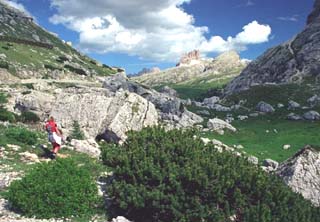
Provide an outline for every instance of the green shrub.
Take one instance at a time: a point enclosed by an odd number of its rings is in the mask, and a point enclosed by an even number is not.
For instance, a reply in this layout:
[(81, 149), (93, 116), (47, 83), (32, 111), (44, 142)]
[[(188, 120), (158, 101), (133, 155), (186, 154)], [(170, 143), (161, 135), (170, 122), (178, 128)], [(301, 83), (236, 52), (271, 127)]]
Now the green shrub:
[(4, 104), (7, 103), (7, 95), (5, 95), (5, 94), (0, 92), (0, 104)]
[(37, 137), (38, 139), (37, 133), (33, 132), (21, 127), (9, 127), (5, 132), (5, 136), (11, 140), (12, 140), (15, 142), (21, 143), (29, 145), (35, 145), (37, 142)]
[(9, 69), (9, 63), (5, 61), (0, 60), (0, 68), (7, 69)]
[(112, 207), (115, 214), (126, 216), (130, 220), (145, 222), (149, 221), (166, 222), (186, 221), (221, 222), (231, 221), (230, 216), (236, 215), (238, 221), (253, 222), (262, 221), (260, 222), (282, 221), (290, 222), (294, 221), (317, 222), (320, 215), (319, 208), (313, 208), (309, 202), (303, 199), (301, 195), (295, 193), (278, 178), (267, 174), (244, 159), (227, 152), (220, 153), (211, 145), (205, 146), (200, 139), (193, 139), (195, 132), (190, 130), (184, 132), (176, 130), (167, 132), (160, 128), (148, 128), (138, 132), (132, 132), (123, 146), (105, 145), (102, 149), (102, 157), (104, 164), (114, 169), (114, 178), (108, 189), (108, 195), (113, 198)]
[(15, 122), (16, 118), (15, 120), (15, 116), (14, 113), (8, 111), (4, 108), (0, 106), (0, 121), (7, 121), (12, 123)]
[(82, 131), (78, 122), (76, 121), (74, 121), (73, 124), (73, 129), (70, 136), (71, 139), (83, 140), (85, 137), (84, 138), (84, 133)]
[(27, 83), (23, 85), (25, 86), (25, 87), (31, 90), (34, 90), (34, 87), (32, 83)]
[(76, 73), (80, 75), (86, 75), (86, 74), (85, 70), (81, 69), (82, 68), (77, 68), (70, 65), (65, 65), (64, 67), (70, 71)]
[(61, 72), (62, 69), (58, 67), (48, 64), (46, 64), (45, 63), (44, 68), (54, 71), (55, 70), (60, 70)]
[(99, 199), (97, 193), (97, 187), (94, 180), (90, 175), (89, 171), (82, 167), (79, 167), (72, 159), (60, 159), (47, 163), (43, 163), (29, 171), (27, 175), (21, 180), (15, 181), (10, 185), (9, 190), (6, 196), (12, 205), (13, 209), (28, 217), (47, 218), (57, 218), (75, 216), (89, 216), (96, 212), (96, 208), (99, 202)]
[(35, 123), (40, 121), (40, 119), (37, 114), (34, 113), (30, 111), (25, 111), (24, 113), (23, 111), (19, 117), (19, 121), (20, 121), (24, 123)]

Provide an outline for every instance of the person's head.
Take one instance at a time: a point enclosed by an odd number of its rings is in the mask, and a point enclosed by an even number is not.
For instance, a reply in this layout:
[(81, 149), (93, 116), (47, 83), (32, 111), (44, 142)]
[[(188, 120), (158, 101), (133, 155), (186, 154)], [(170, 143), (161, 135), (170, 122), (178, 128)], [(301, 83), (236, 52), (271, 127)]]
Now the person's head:
[(54, 117), (52, 116), (50, 116), (49, 119), (50, 122), (54, 122)]

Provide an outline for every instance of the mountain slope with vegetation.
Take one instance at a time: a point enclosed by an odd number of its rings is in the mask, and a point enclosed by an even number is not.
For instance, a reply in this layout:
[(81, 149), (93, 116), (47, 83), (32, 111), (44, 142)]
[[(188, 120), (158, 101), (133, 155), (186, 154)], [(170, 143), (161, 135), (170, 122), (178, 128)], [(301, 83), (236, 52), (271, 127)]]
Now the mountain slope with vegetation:
[(11, 7), (0, 1), (0, 68), (6, 70), (11, 74), (19, 78), (56, 78), (60, 79), (65, 78), (70, 75), (74, 78), (78, 76), (92, 77), (93, 76), (105, 76), (116, 73), (118, 69), (104, 65), (80, 53), (69, 44), (59, 39), (57, 35), (47, 31), (35, 23), (33, 18)]
[(320, 0), (316, 0), (313, 11), (309, 17), (305, 29), (287, 42), (268, 50), (255, 61), (254, 61), (237, 77), (226, 87), (225, 94), (230, 94), (249, 89), (251, 86), (258, 85), (262, 85), (268, 83), (282, 84), (307, 82), (311, 80), (311, 82), (318, 84), (320, 76), (320, 59), (319, 55), (320, 45)]

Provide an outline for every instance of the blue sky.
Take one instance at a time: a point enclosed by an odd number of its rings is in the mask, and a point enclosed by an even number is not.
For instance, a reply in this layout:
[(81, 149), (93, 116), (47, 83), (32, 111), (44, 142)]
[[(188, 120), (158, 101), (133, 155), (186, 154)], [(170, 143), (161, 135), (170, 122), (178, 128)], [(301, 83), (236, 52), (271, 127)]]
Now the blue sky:
[(262, 54), (266, 49), (286, 41), (303, 29), (306, 19), (312, 8), (313, 0), (130, 0), (124, 1), (112, 0), (12, 0), (10, 2), (18, 7), (23, 8), (35, 17), (39, 24), (48, 30), (57, 33), (61, 39), (72, 42), (75, 47), (92, 57), (106, 64), (125, 68), (128, 73), (136, 73), (142, 69), (157, 66), (162, 69), (174, 66), (180, 55), (195, 48), (200, 49), (204, 56), (213, 57), (222, 52), (233, 49), (239, 51), (242, 58), (253, 59)]

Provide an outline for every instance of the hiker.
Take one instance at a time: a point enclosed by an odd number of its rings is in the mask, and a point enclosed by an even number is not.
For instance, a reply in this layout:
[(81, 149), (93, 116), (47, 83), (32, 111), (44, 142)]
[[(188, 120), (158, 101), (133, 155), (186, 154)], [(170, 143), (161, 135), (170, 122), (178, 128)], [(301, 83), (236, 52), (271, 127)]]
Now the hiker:
[(51, 116), (45, 125), (45, 128), (48, 133), (48, 139), (52, 144), (53, 148), (51, 152), (50, 158), (53, 159), (55, 159), (57, 154), (61, 147), (62, 141), (62, 134), (61, 130), (59, 130), (56, 123), (55, 122), (53, 117)]

